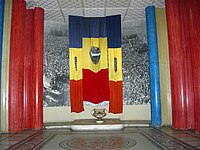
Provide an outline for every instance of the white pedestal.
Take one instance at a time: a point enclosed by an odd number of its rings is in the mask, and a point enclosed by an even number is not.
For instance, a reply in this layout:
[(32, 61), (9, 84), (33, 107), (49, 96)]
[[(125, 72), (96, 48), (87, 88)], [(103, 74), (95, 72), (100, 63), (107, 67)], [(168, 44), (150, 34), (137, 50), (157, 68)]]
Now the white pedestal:
[(77, 120), (73, 121), (71, 125), (71, 129), (75, 131), (80, 131), (97, 130), (122, 130), (124, 127), (123, 122), (121, 120), (117, 119), (103, 119), (103, 122), (101, 123), (97, 123), (95, 119), (86, 119), (82, 120)]

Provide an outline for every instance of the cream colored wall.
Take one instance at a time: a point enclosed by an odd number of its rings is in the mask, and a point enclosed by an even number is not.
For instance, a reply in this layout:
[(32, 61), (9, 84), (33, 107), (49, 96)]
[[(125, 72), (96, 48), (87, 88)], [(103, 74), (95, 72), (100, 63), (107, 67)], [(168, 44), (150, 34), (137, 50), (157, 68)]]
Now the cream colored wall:
[(165, 8), (156, 8), (156, 15), (157, 33), (158, 46), (159, 64), (160, 82), (160, 91), (161, 107), (162, 125), (166, 125), (168, 126), (172, 125), (172, 115), (171, 98), (170, 73), (169, 54), (168, 42), (167, 27), (166, 17)]
[(9, 81), (9, 71), (10, 53), (10, 35), (11, 25), (12, 7), (12, 0), (6, 0), (4, 6), (4, 18), (3, 33), (3, 37), (2, 52), (1, 77), (1, 87), (0, 91), (1, 93), (1, 103), (0, 107), (1, 107), (0, 117), (1, 123), (0, 127), (1, 127), (0, 131), (3, 132), (7, 133), (8, 131), (8, 119), (9, 115), (8, 104), (8, 91), (9, 85), (8, 87)]
[[(85, 106), (85, 111), (81, 113), (71, 113), (70, 111), (70, 107), (44, 107), (44, 123), (51, 122), (69, 122), (73, 121), (77, 119), (91, 119), (95, 118), (90, 114), (91, 110), (95, 108), (99, 108), (101, 107), (93, 106)], [(151, 120), (151, 115), (150, 104), (146, 105), (128, 105), (124, 106), (124, 112), (121, 114), (112, 114), (108, 113), (108, 115), (104, 118), (118, 118), (122, 120)], [(108, 111), (108, 106), (104, 106), (103, 108), (106, 108)]]

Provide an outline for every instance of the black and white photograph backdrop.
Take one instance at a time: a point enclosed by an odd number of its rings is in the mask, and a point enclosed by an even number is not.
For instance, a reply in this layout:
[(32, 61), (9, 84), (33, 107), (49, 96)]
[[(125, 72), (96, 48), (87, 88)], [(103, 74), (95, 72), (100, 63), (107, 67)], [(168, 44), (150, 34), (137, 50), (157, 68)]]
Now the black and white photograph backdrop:
[(147, 38), (146, 29), (146, 21), (144, 20), (136, 20), (138, 21), (123, 22), (122, 25), (122, 49), (123, 81), (123, 97), (124, 105), (139, 105), (146, 104), (150, 102), (150, 84), (148, 56)]
[[(137, 22), (131, 21), (122, 23), (122, 44), (123, 82), (123, 105), (141, 105), (150, 103), (149, 72), (148, 55), (146, 29), (146, 24), (145, 20), (137, 20)], [(44, 63), (43, 86), (43, 99), (44, 107), (53, 107), (70, 106), (70, 96), (69, 73), (69, 47), (68, 24), (62, 23), (58, 23), (49, 21), (45, 21), (44, 46)], [(94, 105), (92, 104), (84, 101), (84, 105)], [(107, 105), (109, 102), (104, 102), (98, 105)]]
[(67, 24), (62, 23), (58, 23), (47, 21), (45, 21), (44, 46), (44, 55), (43, 86), (43, 106), (46, 107), (59, 106), (63, 106), (70, 105), (69, 102), (69, 63), (69, 51), (68, 53), (69, 44), (68, 35)]

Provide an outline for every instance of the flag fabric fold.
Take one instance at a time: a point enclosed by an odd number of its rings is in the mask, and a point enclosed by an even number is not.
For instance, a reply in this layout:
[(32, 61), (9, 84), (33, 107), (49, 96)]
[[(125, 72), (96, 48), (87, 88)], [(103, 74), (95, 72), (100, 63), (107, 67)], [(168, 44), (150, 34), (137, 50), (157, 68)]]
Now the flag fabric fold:
[(114, 113), (122, 113), (122, 101), (123, 97), (122, 90), (122, 66), (121, 43), (121, 18), (119, 14), (115, 16), (103, 17), (93, 17), (91, 18), (75, 16), (69, 16), (69, 46), (70, 80), (70, 90), (71, 112), (81, 112), (84, 110), (83, 105), (83, 101), (87, 101), (96, 104), (106, 101), (110, 102), (109, 112)]

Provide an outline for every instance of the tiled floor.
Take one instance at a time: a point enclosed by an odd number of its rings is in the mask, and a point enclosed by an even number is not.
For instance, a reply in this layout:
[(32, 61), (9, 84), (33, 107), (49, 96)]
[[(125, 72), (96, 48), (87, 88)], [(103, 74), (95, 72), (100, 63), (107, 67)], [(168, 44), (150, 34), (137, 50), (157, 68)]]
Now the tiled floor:
[(90, 132), (82, 131), (83, 132), (72, 131), (69, 129), (64, 129), (32, 130), (28, 130), (15, 134), (1, 134), (0, 139), (0, 150), (6, 149), (13, 150), (27, 150), (31, 149), (54, 150), (66, 150), (64, 149), (73, 150), (126, 150), (158, 150), (160, 149), (179, 150), (200, 149), (200, 134), (195, 134), (194, 131), (184, 131), (174, 130), (169, 127), (156, 128), (146, 127), (127, 127), (120, 131), (88, 131)]

